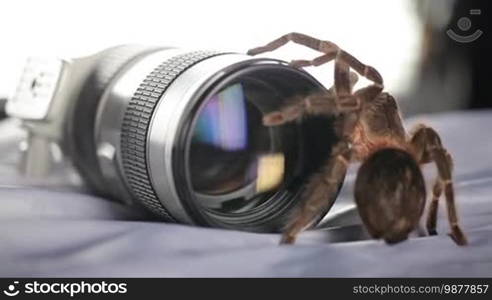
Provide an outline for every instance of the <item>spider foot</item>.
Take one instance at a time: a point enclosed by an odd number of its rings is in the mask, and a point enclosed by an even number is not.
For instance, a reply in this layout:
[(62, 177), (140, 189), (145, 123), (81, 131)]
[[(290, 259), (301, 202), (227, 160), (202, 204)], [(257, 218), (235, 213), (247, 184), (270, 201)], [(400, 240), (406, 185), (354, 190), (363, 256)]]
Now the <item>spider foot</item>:
[(435, 228), (432, 229), (430, 228), (427, 229), (429, 235), (431, 235), (429, 236), (437, 235), (437, 232)]
[(452, 231), (449, 235), (457, 245), (462, 246), (464, 246), (468, 244), (468, 241), (465, 235), (459, 226), (453, 226)]
[(294, 244), (295, 240), (296, 240), (296, 236), (291, 234), (286, 234), (288, 233), (284, 234), (283, 234), (281, 239), (279, 243), (279, 244), (284, 245)]
[(255, 56), (256, 55), (270, 51), (265, 47), (256, 47), (258, 48), (253, 48), (247, 51), (247, 55)]

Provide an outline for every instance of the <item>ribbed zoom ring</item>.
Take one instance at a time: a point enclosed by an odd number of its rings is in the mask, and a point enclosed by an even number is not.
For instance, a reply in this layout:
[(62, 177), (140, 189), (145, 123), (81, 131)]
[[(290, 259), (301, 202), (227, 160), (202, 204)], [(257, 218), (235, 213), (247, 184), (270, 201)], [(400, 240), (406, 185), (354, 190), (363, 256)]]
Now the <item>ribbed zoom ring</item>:
[(221, 54), (221, 53), (209, 51), (196, 51), (176, 56), (167, 60), (154, 69), (145, 79), (136, 91), (128, 105), (124, 116), (121, 133), (121, 147), (122, 163), (125, 175), (134, 197), (152, 211), (162, 217), (167, 221), (176, 221), (161, 203), (158, 198), (152, 186), (149, 173), (147, 154), (147, 138), (149, 131), (150, 124), (153, 113), (161, 97), (172, 82), (182, 73), (187, 69), (199, 62), (208, 58)]

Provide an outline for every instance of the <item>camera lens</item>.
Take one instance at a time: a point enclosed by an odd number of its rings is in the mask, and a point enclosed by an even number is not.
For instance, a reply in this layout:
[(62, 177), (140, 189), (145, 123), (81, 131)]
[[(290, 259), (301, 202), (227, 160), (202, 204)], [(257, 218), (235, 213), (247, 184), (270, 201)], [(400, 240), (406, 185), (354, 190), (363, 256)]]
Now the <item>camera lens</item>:
[[(277, 109), (290, 99), (325, 89), (316, 80), (303, 71), (289, 67), (282, 61), (236, 54), (201, 51), (188, 52), (180, 49), (131, 50), (129, 55), (120, 55), (115, 65), (110, 51), (92, 73), (87, 89), (90, 93), (77, 101), (67, 132), (67, 138), (72, 146), (71, 157), (88, 185), (98, 193), (133, 205), (143, 205), (165, 220), (191, 224), (256, 231), (276, 231), (282, 227), (291, 212), (299, 202), (299, 196), (306, 178), (316, 171), (321, 161), (328, 156), (336, 139), (333, 130), (333, 120), (313, 118), (272, 127), (263, 126), (263, 115)], [(90, 87), (95, 85), (101, 87), (96, 95)]]

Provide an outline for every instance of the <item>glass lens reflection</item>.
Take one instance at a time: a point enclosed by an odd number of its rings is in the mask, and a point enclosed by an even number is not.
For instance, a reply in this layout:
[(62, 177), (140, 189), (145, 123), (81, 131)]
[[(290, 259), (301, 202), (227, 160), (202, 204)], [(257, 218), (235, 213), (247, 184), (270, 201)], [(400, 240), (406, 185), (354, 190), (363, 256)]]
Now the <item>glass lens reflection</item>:
[[(273, 147), (271, 129), (262, 125), (262, 113), (254, 102), (262, 99), (248, 99), (247, 95), (248, 87), (241, 83), (237, 83), (228, 86), (207, 99), (201, 109), (196, 120), (190, 148), (190, 169), (192, 182), (194, 190), (202, 195), (202, 201), (205, 201), (207, 195), (215, 196), (228, 194), (229, 200), (251, 200), (263, 193), (273, 190), (282, 182), (284, 174), (284, 158), (283, 153)], [(208, 199), (213, 202), (212, 198)]]
[(226, 151), (232, 151), (246, 149), (248, 141), (246, 106), (242, 85), (236, 84), (231, 86), (219, 93), (211, 97), (207, 102), (197, 121), (194, 138), (197, 141), (215, 146)]

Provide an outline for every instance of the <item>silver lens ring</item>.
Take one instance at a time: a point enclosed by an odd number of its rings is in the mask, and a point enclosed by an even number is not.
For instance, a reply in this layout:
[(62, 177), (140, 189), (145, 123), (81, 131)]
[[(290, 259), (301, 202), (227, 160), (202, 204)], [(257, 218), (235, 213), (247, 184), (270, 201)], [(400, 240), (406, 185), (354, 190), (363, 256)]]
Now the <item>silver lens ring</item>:
[(136, 198), (137, 198), (148, 208), (164, 218), (166, 221), (174, 221), (174, 219), (160, 201), (154, 190), (149, 172), (146, 142), (149, 132), (153, 113), (162, 96), (173, 81), (187, 69), (199, 62), (203, 60), (221, 54), (217, 52), (198, 51), (189, 53), (182, 54), (165, 61), (157, 67), (150, 73), (139, 87), (128, 104), (124, 117), (121, 130), (121, 155), (123, 168), (127, 182)]

